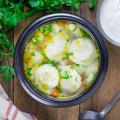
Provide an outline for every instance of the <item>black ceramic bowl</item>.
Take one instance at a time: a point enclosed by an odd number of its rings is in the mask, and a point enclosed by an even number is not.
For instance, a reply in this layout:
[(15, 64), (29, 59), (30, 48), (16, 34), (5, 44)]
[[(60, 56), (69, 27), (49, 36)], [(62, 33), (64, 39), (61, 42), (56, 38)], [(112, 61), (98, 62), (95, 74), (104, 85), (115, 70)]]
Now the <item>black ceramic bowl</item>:
[[(103, 81), (107, 70), (108, 62), (108, 56), (106, 47), (102, 37), (101, 36), (97, 29), (88, 21), (83, 18), (80, 17), (72, 14), (60, 13), (56, 13), (58, 14), (53, 14), (47, 15), (36, 20), (29, 25), (23, 32), (19, 38), (18, 42), (17, 42), (15, 51), (14, 60), (14, 66), (17, 77), (21, 85), (28, 94), (37, 101), (50, 106), (59, 107), (67, 107), (79, 104), (79, 103), (83, 102), (95, 93), (101, 85)], [(48, 22), (54, 21), (55, 20), (67, 20), (75, 22), (83, 26), (91, 35), (95, 40), (100, 50), (100, 59), (101, 59), (99, 72), (97, 77), (94, 83), (86, 92), (81, 95), (81, 94), (74, 98), (70, 99), (66, 99), (62, 100), (54, 99), (50, 97), (44, 95), (40, 93), (32, 87), (32, 86), (28, 81), (25, 76), (23, 69), (22, 56), (25, 44), (30, 37), (33, 32), (40, 26)]]

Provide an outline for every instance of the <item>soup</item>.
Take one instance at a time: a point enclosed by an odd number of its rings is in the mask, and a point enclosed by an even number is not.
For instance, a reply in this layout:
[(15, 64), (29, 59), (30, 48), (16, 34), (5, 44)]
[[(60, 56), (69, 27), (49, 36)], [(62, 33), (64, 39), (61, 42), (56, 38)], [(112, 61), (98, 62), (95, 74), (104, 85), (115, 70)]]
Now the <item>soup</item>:
[(25, 75), (27, 79), (35, 89), (41, 93), (54, 98), (61, 99), (69, 98), (74, 97), (85, 92), (86, 91), (91, 87), (95, 80), (99, 71), (100, 63), (100, 53), (97, 44), (90, 34), (84, 27), (78, 24), (70, 21), (66, 21), (60, 20), (59, 21), (55, 21), (45, 24), (41, 26), (33, 33), (31, 37), (26, 43), (23, 54), (23, 67)]

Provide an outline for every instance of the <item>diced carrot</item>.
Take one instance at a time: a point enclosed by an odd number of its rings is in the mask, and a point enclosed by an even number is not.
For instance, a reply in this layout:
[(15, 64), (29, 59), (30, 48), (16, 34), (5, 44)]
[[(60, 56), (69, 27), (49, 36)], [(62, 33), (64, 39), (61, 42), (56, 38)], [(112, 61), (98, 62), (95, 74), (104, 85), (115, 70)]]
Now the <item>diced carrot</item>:
[(59, 95), (58, 91), (54, 90), (51, 92), (51, 94), (52, 96), (57, 97)]
[(48, 35), (47, 38), (48, 40), (52, 40), (53, 38), (53, 36), (52, 35)]
[(73, 65), (74, 63), (70, 60), (68, 60), (67, 63), (69, 65)]
[(64, 20), (62, 23), (62, 26), (65, 26), (66, 24), (66, 22)]
[(44, 40), (40, 42), (37, 46), (39, 48), (44, 48), (45, 44), (45, 41)]

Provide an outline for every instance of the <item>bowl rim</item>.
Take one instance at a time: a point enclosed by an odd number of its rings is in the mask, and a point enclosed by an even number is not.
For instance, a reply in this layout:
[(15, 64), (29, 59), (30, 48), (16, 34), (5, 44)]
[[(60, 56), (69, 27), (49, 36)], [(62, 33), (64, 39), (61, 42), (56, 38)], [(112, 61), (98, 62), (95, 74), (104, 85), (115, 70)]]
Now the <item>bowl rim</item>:
[(103, 4), (104, 0), (99, 0), (96, 14), (96, 19), (98, 27), (101, 33), (107, 41), (108, 41), (114, 45), (118, 46), (119, 47), (120, 47), (120, 43), (115, 41), (115, 40), (112, 39), (105, 33), (100, 21), (100, 12), (102, 4)]
[[(63, 13), (53, 13), (55, 14), (50, 14), (37, 19), (27, 26), (20, 36), (16, 44), (15, 50), (14, 57), (13, 61), (16, 74), (17, 77), (21, 85), (26, 92), (33, 98), (37, 101), (43, 103), (43, 104), (55, 107), (68, 107), (79, 104), (80, 103), (84, 101), (90, 97), (96, 92), (103, 82), (105, 75), (107, 71), (108, 63), (108, 55), (106, 46), (104, 40), (103, 40), (101, 35), (95, 27), (95, 26), (85, 19), (79, 16), (73, 14)], [(58, 101), (54, 99), (51, 99), (37, 92), (35, 89), (31, 88), (31, 87), (30, 83), (26, 81), (23, 75), (23, 71), (21, 71), (22, 58), (22, 54), (21, 47), (23, 47), (28, 36), (29, 37), (32, 33), (33, 31), (41, 25), (47, 22), (55, 21), (56, 20), (69, 20), (77, 23), (84, 26), (93, 36), (97, 43), (100, 50), (101, 57), (100, 68), (98, 75), (95, 81), (90, 89), (88, 90), (83, 94), (74, 98), (75, 99), (66, 100), (62, 101)]]

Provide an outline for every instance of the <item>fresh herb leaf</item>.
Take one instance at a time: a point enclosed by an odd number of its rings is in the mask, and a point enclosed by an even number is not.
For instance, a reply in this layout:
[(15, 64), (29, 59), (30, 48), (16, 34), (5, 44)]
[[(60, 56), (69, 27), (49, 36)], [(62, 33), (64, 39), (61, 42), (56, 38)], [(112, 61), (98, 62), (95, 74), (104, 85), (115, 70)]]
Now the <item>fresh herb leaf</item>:
[(71, 40), (67, 39), (67, 43), (68, 42)]
[(55, 60), (51, 60), (47, 62), (49, 63), (47, 64), (49, 64), (56, 67), (56, 65)]
[(67, 80), (72, 77), (71, 74), (70, 76), (68, 71), (65, 71), (64, 75), (60, 76), (62, 78)]
[(31, 54), (29, 55), (35, 56), (35, 52), (31, 52)]
[(100, 51), (98, 48), (96, 51), (99, 55)]
[(69, 75), (65, 75), (63, 76), (60, 77), (64, 79), (69, 79)]
[(73, 53), (71, 52), (69, 53), (65, 53), (65, 57), (62, 59), (67, 59), (68, 60), (71, 55), (72, 57)]
[(79, 7), (80, 6), (76, 3), (73, 3), (72, 6), (73, 6), (74, 10), (78, 11)]
[(40, 27), (40, 32), (45, 35), (48, 35), (51, 31), (52, 33), (52, 25), (44, 25)]
[(43, 7), (43, 0), (29, 0), (29, 5), (30, 3), (31, 7), (39, 9), (42, 7)]
[(63, 92), (61, 88), (58, 86), (57, 85), (56, 90), (61, 93)]
[(63, 76), (61, 76), (61, 78), (66, 79), (68, 79), (72, 77), (72, 76), (66, 74)]
[(79, 67), (80, 65), (81, 64), (77, 64), (75, 65)]
[(97, 4), (98, 0), (91, 0), (89, 3), (89, 8), (92, 8)]
[(0, 29), (2, 29), (2, 25), (0, 23)]
[(39, 37), (36, 36), (32, 38), (33, 43), (34, 45), (39, 44), (40, 40)]
[(81, 28), (80, 27), (81, 36), (85, 38), (91, 38), (91, 37), (86, 31)]
[(63, 69), (59, 68), (58, 71), (61, 72), (62, 70)]
[(9, 66), (0, 66), (0, 73), (2, 73), (2, 78), (3, 78), (5, 82), (7, 82), (11, 80), (13, 74), (15, 77), (15, 72), (13, 68), (12, 67), (8, 65)]
[(75, 68), (73, 66), (69, 66), (71, 67), (69, 68), (73, 70)]
[(2, 21), (6, 27), (11, 28), (17, 25), (22, 18), (23, 10), (23, 4), (19, 3), (18, 4), (12, 3), (10, 3), (9, 6), (6, 7), (5, 5), (4, 7), (0, 9), (1, 15), (0, 17), (2, 18)]
[(31, 74), (32, 68), (30, 67), (28, 67), (27, 70), (26, 74), (27, 72), (27, 76), (31, 76)]
[(0, 73), (4, 72), (6, 68), (6, 66), (0, 66)]

